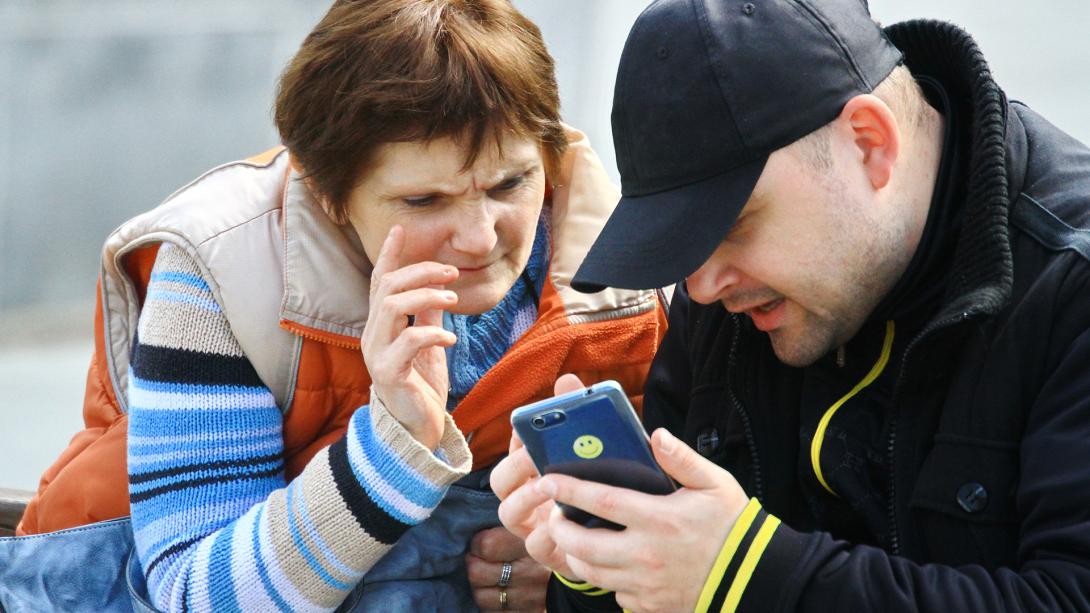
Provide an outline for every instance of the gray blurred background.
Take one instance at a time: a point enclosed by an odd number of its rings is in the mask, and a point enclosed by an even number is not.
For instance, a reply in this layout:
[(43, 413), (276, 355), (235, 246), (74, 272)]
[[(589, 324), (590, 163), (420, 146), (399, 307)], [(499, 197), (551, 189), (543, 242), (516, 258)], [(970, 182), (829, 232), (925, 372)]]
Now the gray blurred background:
[[(39, 475), (81, 426), (82, 387), (92, 346), (91, 329), (99, 247), (110, 230), (132, 215), (152, 207), (172, 191), (212, 166), (259, 152), (277, 144), (270, 111), (276, 76), (328, 4), (313, 0), (153, 0), (0, 0), (0, 398), (0, 487), (34, 489)], [(1090, 1), (1052, 0), (1046, 3), (918, 0), (870, 0), (873, 15), (885, 24), (916, 17), (944, 18), (964, 26), (975, 35), (1009, 97), (1023, 100), (1082, 141), (1090, 143), (1090, 52), (1086, 48)], [(640, 0), (513, 0), (541, 28), (557, 64), (565, 119), (587, 132), (610, 172), (616, 177), (609, 122), (614, 72), (629, 26), (647, 2)]]

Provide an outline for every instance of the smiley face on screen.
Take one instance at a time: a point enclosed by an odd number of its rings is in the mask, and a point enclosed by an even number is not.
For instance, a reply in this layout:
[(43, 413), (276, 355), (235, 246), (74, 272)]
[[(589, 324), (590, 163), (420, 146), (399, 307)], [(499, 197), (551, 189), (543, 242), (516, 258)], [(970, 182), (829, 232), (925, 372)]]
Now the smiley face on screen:
[(597, 457), (603, 452), (603, 446), (602, 442), (599, 438), (592, 435), (584, 435), (575, 439), (573, 446), (574, 453), (579, 457), (585, 459), (592, 459)]

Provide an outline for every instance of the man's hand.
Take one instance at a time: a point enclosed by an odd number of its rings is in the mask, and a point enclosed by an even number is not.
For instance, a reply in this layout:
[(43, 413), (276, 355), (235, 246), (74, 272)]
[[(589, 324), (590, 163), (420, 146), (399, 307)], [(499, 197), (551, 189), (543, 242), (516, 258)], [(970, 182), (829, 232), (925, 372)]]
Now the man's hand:
[[(652, 450), (661, 467), (683, 487), (668, 496), (657, 496), (554, 474), (538, 479), (533, 488), (554, 501), (569, 504), (627, 527), (623, 532), (585, 528), (565, 519), (558, 507), (550, 510), (547, 535), (537, 537), (549, 543), (556, 553), (562, 554), (571, 575), (596, 586), (614, 591), (619, 605), (631, 611), (672, 610), (693, 610), (709, 573), (723, 543), (748, 501), (746, 494), (730, 474), (704, 458), (662, 428), (652, 435)], [(545, 563), (556, 562), (550, 555)], [(528, 539), (527, 549), (534, 553)]]
[[(567, 566), (563, 552), (558, 550), (552, 540), (548, 528), (548, 520), (554, 505), (553, 501), (535, 486), (540, 476), (517, 434), (513, 433), (508, 454), (493, 470), (490, 479), (492, 488), (502, 502), (499, 508), (499, 516), (504, 525), (514, 534), (525, 541), (525, 549), (533, 559), (569, 578), (576, 578)], [(559, 378), (554, 386), (554, 394), (559, 395), (585, 387), (575, 375), (567, 374)]]
[[(507, 610), (515, 611), (521, 610), (539, 612), (545, 609), (545, 600), (550, 571), (529, 557), (521, 539), (502, 527), (498, 527), (478, 532), (470, 543), (470, 552), (466, 556), (467, 572), (477, 605), (482, 611), (501, 610), (500, 591), (506, 591)], [(508, 584), (504, 588), (499, 585), (505, 562), (511, 565)]]

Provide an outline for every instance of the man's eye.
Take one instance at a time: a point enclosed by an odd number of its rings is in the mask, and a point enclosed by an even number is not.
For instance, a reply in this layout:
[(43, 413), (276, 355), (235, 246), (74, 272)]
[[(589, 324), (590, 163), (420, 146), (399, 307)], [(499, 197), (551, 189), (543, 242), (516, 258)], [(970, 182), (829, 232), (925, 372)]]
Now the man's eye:
[(403, 198), (402, 201), (407, 205), (413, 207), (421, 207), (426, 206), (434, 202), (434, 196), (428, 195), (429, 196), (409, 197)]

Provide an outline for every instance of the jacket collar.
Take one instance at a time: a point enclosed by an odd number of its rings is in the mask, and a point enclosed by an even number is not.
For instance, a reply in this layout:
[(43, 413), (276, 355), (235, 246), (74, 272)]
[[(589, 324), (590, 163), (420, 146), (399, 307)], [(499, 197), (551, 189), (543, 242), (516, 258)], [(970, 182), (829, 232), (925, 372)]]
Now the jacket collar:
[(961, 104), (960, 115), (970, 122), (969, 156), (966, 199), (963, 209), (963, 218), (943, 304), (933, 323), (963, 319), (973, 314), (994, 315), (1008, 302), (1013, 284), (1013, 265), (1007, 222), (1012, 193), (1008, 180), (1008, 154), (1006, 143), (1008, 105), (1005, 95), (994, 80), (979, 48), (968, 33), (951, 24), (927, 19), (896, 24), (884, 30), (891, 40), (904, 54), (906, 64), (915, 75), (927, 75), (941, 82), (957, 105)]
[[(297, 173), (292, 169), (287, 175), (283, 201), (284, 291), (280, 314), (282, 325), (296, 333), (341, 345), (356, 346), (366, 323), (369, 307), (369, 284), (372, 267), (355, 232), (350, 225), (336, 225), (325, 213)], [(609, 289), (593, 294), (581, 294), (570, 287), (571, 278), (619, 199), (619, 191), (609, 180), (600, 162), (582, 132), (568, 130), (569, 145), (551, 195), (552, 252), (550, 257), (549, 280), (559, 299), (542, 306), (539, 321), (565, 317), (571, 322), (621, 316), (654, 303), (654, 292)]]

